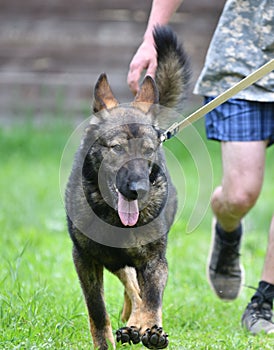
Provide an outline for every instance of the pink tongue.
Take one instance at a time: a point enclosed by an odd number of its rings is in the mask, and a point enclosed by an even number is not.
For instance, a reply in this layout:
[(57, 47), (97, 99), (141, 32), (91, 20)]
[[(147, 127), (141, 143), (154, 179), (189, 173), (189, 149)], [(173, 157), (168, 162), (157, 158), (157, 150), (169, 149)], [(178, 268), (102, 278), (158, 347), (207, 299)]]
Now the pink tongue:
[(119, 192), (118, 193), (118, 213), (121, 221), (124, 226), (133, 226), (137, 223), (139, 215), (138, 202), (137, 200), (129, 201)]

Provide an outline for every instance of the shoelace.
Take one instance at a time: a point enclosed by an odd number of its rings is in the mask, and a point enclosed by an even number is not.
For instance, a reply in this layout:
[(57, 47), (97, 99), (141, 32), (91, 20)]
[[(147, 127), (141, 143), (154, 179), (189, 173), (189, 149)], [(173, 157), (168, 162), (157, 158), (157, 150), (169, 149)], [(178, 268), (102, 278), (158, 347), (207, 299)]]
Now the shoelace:
[(256, 322), (258, 318), (264, 319), (268, 321), (271, 321), (273, 315), (269, 304), (266, 303), (260, 304), (256, 302), (252, 302), (254, 303), (250, 303), (248, 307), (250, 310), (253, 317), (253, 322), (251, 323), (255, 323)]
[(246, 284), (246, 287), (256, 290), (256, 292), (261, 296), (258, 298), (256, 298), (256, 301), (251, 301), (248, 306), (248, 307), (251, 311), (252, 316), (253, 314), (254, 322), (253, 320), (254, 324), (258, 318), (262, 318), (268, 321), (272, 322), (272, 318), (273, 314), (271, 308), (271, 306), (267, 300), (271, 299), (269, 298), (274, 298), (274, 292), (267, 292), (268, 287), (267, 287), (262, 291), (252, 286), (247, 286)]

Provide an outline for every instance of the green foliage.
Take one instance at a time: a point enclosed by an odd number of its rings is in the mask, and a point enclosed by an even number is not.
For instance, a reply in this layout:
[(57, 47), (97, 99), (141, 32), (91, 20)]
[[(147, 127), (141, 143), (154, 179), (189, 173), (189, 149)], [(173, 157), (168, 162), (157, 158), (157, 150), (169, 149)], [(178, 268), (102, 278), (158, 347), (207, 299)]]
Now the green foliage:
[[(0, 223), (1, 227), (0, 244), (0, 349), (91, 349), (91, 340), (88, 328), (86, 311), (71, 257), (71, 243), (66, 231), (65, 214), (59, 188), (59, 168), (62, 151), (73, 128), (69, 123), (53, 119), (47, 124), (36, 126), (29, 123), (0, 129), (1, 168), (0, 175)], [(244, 309), (253, 291), (246, 287), (237, 301), (230, 303), (221, 302), (212, 293), (207, 283), (205, 269), (210, 240), (210, 227), (211, 215), (209, 210), (203, 221), (195, 231), (189, 234), (184, 233), (186, 224), (184, 217), (180, 217), (176, 222), (170, 234), (168, 250), (169, 278), (164, 300), (164, 327), (169, 334), (170, 342), (169, 349), (235, 349), (250, 350), (273, 349), (274, 338), (261, 336), (254, 337), (247, 334), (241, 329), (240, 320)], [(268, 225), (272, 214), (274, 193), (273, 184), (274, 165), (273, 160), (273, 149), (268, 149), (267, 172), (262, 195), (257, 205), (248, 216), (246, 225), (248, 229), (243, 246), (243, 262), (246, 268), (246, 284), (256, 286), (260, 276), (267, 239)], [(106, 272), (105, 283), (107, 306), (112, 322), (114, 330), (123, 325), (120, 319), (123, 291), (118, 280), (110, 274)], [(220, 166), (219, 147), (211, 141), (208, 145), (214, 169), (215, 185), (220, 181)], [(192, 181), (188, 181), (192, 170), (191, 159), (182, 149), (182, 159), (187, 187), (190, 193), (198, 186)], [(170, 141), (170, 147), (174, 148), (173, 152), (178, 152), (176, 141)], [(186, 203), (186, 216), (192, 208)], [(142, 349), (141, 345), (125, 349)]]

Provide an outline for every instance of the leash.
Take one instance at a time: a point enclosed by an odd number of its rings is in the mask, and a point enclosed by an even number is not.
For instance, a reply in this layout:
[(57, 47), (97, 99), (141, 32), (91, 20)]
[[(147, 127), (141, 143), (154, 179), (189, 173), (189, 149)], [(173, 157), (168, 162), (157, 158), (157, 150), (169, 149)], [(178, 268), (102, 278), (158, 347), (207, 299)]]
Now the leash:
[(196, 121), (238, 93), (251, 85), (267, 74), (274, 70), (274, 58), (267, 63), (262, 66), (233, 86), (227, 90), (205, 105), (201, 107), (186, 118), (182, 121), (173, 123), (161, 136), (161, 141), (163, 142), (169, 139), (188, 125)]

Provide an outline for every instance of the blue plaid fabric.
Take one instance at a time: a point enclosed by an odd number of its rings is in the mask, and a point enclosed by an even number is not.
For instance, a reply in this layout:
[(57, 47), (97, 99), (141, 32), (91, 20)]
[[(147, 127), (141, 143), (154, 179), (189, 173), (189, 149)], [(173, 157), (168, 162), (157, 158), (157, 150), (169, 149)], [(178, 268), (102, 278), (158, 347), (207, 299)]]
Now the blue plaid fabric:
[[(207, 137), (210, 139), (221, 141), (252, 141), (269, 140), (268, 146), (274, 143), (274, 102), (265, 102), (251, 101), (236, 99), (230, 99), (206, 115), (205, 121)], [(205, 98), (205, 103), (209, 102), (214, 98), (208, 97)]]

